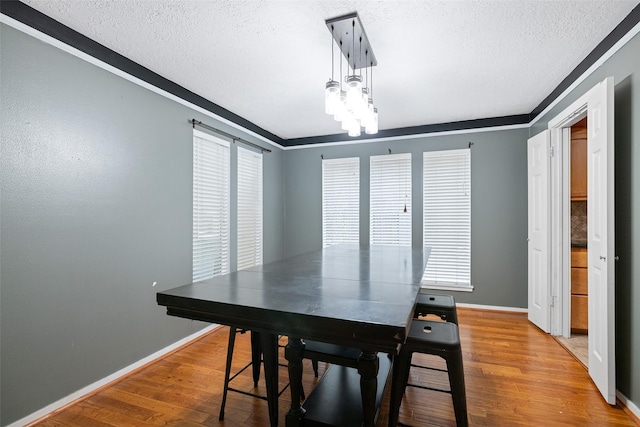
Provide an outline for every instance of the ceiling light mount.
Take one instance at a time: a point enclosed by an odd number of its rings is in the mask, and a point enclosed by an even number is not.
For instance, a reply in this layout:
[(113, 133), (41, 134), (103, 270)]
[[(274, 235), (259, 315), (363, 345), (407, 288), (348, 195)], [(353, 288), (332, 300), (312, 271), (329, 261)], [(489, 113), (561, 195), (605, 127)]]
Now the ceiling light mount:
[[(354, 69), (366, 68), (372, 66), (376, 66), (377, 62), (369, 41), (358, 15), (356, 11), (348, 14), (326, 20), (325, 22), (335, 41), (345, 58), (351, 56), (350, 66)], [(355, 45), (351, 42), (354, 38), (358, 41), (361, 37), (361, 44), (362, 52), (368, 52), (368, 55), (363, 57), (355, 52), (360, 50), (360, 45)]]
[[(350, 137), (356, 137), (361, 135), (361, 127), (368, 134), (376, 134), (378, 130), (378, 112), (374, 105), (372, 97), (373, 92), (368, 70), (378, 64), (358, 15), (355, 12), (324, 21), (332, 35), (331, 79), (325, 84), (325, 112), (341, 123), (342, 129), (347, 130)], [(340, 59), (340, 81), (334, 81), (334, 42), (339, 48), (342, 55)], [(347, 69), (347, 75), (342, 79), (342, 56), (346, 57)], [(364, 68), (366, 78), (363, 83), (362, 69)], [(361, 70), (357, 75), (356, 70)]]

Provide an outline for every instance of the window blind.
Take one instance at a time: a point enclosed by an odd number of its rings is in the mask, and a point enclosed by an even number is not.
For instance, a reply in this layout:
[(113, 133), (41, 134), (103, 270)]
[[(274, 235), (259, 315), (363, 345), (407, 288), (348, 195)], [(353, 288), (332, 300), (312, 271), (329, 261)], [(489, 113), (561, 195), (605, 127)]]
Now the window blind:
[(193, 281), (203, 280), (218, 275), (227, 273), (229, 269), (229, 168), (229, 144), (225, 141), (205, 133), (194, 130), (193, 143)]
[(341, 243), (359, 243), (359, 205), (360, 201), (359, 182), (359, 157), (352, 158), (332, 159), (322, 160), (322, 207), (323, 229), (323, 247)]
[(237, 266), (238, 270), (263, 263), (263, 167), (262, 154), (238, 146), (237, 157), (237, 249)]
[(470, 149), (462, 149), (432, 152), (425, 152), (423, 156), (423, 211), (423, 237), (424, 245), (431, 247), (431, 252), (423, 280), (423, 284), (447, 287), (456, 286), (470, 287), (470, 263), (471, 211)]
[(370, 244), (377, 244), (396, 245), (403, 246), (411, 246), (411, 237), (412, 230), (411, 215), (411, 153), (374, 156), (370, 157)]

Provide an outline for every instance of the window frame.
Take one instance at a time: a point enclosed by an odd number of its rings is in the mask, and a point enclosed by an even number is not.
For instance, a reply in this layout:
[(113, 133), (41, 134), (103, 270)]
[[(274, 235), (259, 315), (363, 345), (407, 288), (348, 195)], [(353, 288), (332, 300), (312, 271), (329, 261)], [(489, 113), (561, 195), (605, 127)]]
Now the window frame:
[[(429, 151), (423, 153), (423, 244), (431, 247), (431, 253), (422, 281), (422, 288), (463, 291), (472, 291), (471, 272), (471, 149), (464, 149)], [(436, 204), (431, 203), (436, 197), (441, 201)], [(441, 185), (435, 185), (436, 180)]]
[[(264, 243), (263, 222), (264, 217), (263, 208), (263, 194), (264, 178), (263, 153), (238, 145), (236, 162), (237, 166), (236, 199), (237, 215), (236, 219), (237, 229), (237, 270), (263, 264), (263, 247)], [(245, 216), (252, 221), (243, 222)], [(244, 182), (244, 178), (249, 178), (249, 182)], [(245, 174), (244, 167), (248, 167)], [(249, 246), (244, 242), (250, 242)]]
[(193, 129), (193, 138), (192, 189), (193, 195), (192, 216), (192, 280), (195, 282), (228, 273), (230, 268), (230, 148), (229, 142), (209, 134)]
[[(412, 153), (400, 153), (370, 156), (370, 180), (369, 184), (370, 200), (370, 244), (379, 244), (405, 246), (412, 246)], [(397, 182), (389, 182), (397, 177)], [(398, 187), (396, 192), (393, 187)]]
[(360, 157), (349, 157), (348, 158), (322, 159), (322, 242), (323, 248), (334, 244), (345, 243), (360, 243)]

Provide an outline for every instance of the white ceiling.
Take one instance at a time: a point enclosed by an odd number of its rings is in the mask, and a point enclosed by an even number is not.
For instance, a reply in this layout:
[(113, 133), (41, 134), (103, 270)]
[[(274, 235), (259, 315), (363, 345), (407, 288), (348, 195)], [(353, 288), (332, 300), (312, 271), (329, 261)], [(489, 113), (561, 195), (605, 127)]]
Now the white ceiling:
[(380, 129), (387, 129), (529, 113), (618, 25), (639, 2), (635, 0), (608, 0), (414, 1), (217, 0), (205, 1), (22, 0), (32, 7), (157, 73), (285, 139), (341, 133), (340, 125), (324, 114), (324, 85), (331, 73), (331, 35), (325, 24), (326, 20), (357, 10), (379, 64), (374, 69), (374, 100), (380, 114)]

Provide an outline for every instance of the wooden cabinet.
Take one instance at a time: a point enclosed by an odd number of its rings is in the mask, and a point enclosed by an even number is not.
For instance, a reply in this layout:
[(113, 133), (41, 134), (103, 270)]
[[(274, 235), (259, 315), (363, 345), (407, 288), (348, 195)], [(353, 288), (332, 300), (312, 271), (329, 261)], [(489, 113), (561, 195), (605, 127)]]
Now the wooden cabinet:
[(571, 129), (570, 172), (571, 170), (571, 200), (587, 200), (587, 137), (586, 118), (575, 124)]
[(584, 333), (588, 331), (588, 271), (587, 267), (588, 263), (588, 253), (587, 248), (577, 247), (573, 247), (571, 251), (571, 327), (572, 331)]
[(579, 295), (588, 295), (588, 279), (587, 268), (582, 268), (572, 267), (571, 272), (571, 293)]
[(585, 295), (575, 295), (571, 294), (571, 328), (572, 332), (581, 333), (587, 333), (588, 329), (588, 297)]
[[(586, 247), (572, 247), (571, 254), (571, 330), (580, 333), (586, 333), (588, 329), (588, 253)], [(588, 176), (587, 167), (587, 119), (585, 118), (571, 127), (571, 145), (570, 168), (571, 184), (571, 201), (587, 201)], [(572, 238), (577, 237), (573, 234), (578, 230), (572, 230)], [(580, 216), (576, 216), (577, 221)], [(572, 216), (572, 226), (574, 218)]]

